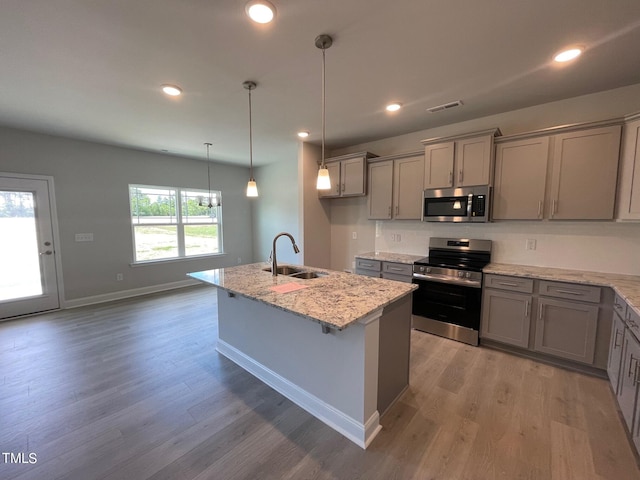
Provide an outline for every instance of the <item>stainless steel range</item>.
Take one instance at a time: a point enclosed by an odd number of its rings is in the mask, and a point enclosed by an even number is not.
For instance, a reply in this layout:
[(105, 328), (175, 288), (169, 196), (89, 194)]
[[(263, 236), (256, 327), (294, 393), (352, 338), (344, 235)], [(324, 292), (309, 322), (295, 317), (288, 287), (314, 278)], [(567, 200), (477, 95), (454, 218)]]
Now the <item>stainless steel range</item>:
[(413, 307), (412, 324), (415, 329), (449, 338), (472, 345), (478, 345), (482, 294), (482, 268), (491, 261), (491, 240), (483, 240), (447, 238), (431, 238), (429, 245), (429, 256), (414, 263), (413, 270), (413, 283), (418, 285), (418, 289), (413, 292)]

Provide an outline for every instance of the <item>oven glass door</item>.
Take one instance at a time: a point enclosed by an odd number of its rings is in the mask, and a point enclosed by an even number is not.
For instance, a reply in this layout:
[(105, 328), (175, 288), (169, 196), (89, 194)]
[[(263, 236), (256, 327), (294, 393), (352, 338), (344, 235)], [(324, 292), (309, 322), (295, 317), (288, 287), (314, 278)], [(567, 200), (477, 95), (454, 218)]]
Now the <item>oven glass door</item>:
[(479, 330), (481, 311), (481, 289), (453, 284), (442, 283), (413, 278), (413, 283), (420, 287), (413, 292), (413, 304), (412, 311), (413, 315), (424, 317), (477, 330)]
[(424, 198), (424, 216), (425, 220), (434, 220), (440, 218), (467, 218), (469, 214), (468, 210), (470, 206), (471, 196), (451, 196), (447, 197), (434, 197)]

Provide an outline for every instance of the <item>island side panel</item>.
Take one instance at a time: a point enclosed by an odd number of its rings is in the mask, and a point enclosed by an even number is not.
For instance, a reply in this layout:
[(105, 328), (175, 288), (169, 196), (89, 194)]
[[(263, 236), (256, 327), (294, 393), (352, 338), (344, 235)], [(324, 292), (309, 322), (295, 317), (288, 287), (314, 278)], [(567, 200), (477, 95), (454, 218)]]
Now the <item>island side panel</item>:
[[(322, 333), (320, 324), (295, 314), (240, 296), (230, 297), (225, 291), (218, 291), (219, 351), (290, 398), (295, 402), (364, 448), (380, 429), (377, 409), (379, 337), (379, 313), (362, 322), (356, 322), (343, 331), (332, 330), (328, 335)], [(271, 381), (260, 376), (261, 368), (265, 368), (295, 386), (293, 395), (288, 394), (286, 382), (284, 388), (277, 388), (284, 382), (273, 381), (273, 376), (267, 372)], [(238, 351), (243, 355), (239, 362), (234, 356)], [(313, 411), (314, 405), (322, 407), (320, 412)], [(247, 365), (246, 358), (256, 363)], [(305, 391), (311, 398), (305, 397)]]
[(380, 321), (379, 336), (379, 361), (378, 394), (378, 410), (381, 416), (406, 389), (409, 384), (409, 371), (411, 330), (412, 296), (408, 295), (384, 308)]

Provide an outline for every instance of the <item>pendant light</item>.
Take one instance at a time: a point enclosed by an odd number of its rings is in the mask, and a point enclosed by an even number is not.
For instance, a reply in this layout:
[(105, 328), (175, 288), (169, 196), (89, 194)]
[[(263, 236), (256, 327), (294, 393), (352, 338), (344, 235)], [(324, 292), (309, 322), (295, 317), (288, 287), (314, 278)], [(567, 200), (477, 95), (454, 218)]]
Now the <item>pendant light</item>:
[(253, 177), (252, 146), (252, 114), (251, 91), (257, 87), (256, 83), (252, 81), (246, 81), (243, 83), (243, 87), (248, 90), (249, 106), (249, 132), (250, 154), (250, 178), (247, 184), (246, 195), (248, 197), (258, 197), (258, 193), (256, 181)]
[(322, 127), (321, 150), (321, 163), (318, 171), (317, 184), (317, 190), (326, 190), (331, 189), (331, 181), (328, 170), (325, 164), (325, 81), (325, 50), (331, 46), (333, 41), (329, 35), (323, 34), (315, 38), (315, 46), (322, 50)]

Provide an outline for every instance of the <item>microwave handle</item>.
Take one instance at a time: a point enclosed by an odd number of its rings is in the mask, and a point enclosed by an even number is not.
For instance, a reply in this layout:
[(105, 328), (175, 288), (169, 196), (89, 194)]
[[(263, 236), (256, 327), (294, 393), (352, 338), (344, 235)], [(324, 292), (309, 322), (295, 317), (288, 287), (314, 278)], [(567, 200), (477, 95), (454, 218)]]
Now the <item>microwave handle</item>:
[(467, 212), (467, 217), (470, 218), (471, 218), (472, 214), (473, 198), (474, 196), (471, 192), (469, 195), (468, 193)]

